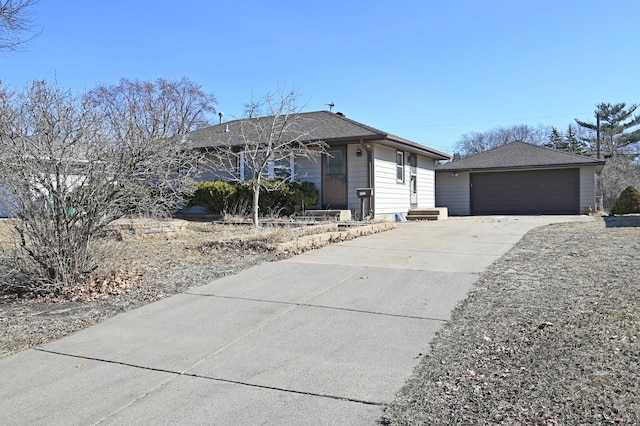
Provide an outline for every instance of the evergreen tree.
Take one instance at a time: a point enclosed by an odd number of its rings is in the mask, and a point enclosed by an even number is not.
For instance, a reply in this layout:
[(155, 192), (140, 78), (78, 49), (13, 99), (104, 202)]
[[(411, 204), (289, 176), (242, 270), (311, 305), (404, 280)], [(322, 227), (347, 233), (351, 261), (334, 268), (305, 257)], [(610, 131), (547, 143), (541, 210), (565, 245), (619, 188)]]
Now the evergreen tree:
[(551, 147), (556, 150), (563, 151), (569, 151), (569, 146), (558, 129), (554, 126), (549, 137)]
[(588, 151), (587, 147), (585, 142), (579, 139), (576, 133), (571, 124), (570, 124), (565, 135), (565, 142), (568, 146), (568, 150), (573, 153), (581, 155), (586, 155)]
[[(626, 147), (640, 141), (640, 129), (633, 129), (640, 124), (640, 116), (633, 115), (638, 106), (637, 104), (633, 104), (627, 107), (626, 103), (611, 104), (609, 103), (601, 103), (596, 106), (596, 115), (600, 117), (601, 151), (606, 155), (610, 155), (622, 153)], [(596, 124), (575, 119), (576, 123), (581, 127), (595, 131), (598, 128)]]

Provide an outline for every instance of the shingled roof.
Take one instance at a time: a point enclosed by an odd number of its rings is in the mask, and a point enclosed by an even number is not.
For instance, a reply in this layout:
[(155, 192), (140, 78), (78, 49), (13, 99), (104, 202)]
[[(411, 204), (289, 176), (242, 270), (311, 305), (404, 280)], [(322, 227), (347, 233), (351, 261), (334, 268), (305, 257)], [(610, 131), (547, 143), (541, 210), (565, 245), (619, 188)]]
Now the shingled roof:
[(522, 142), (513, 142), (508, 144), (455, 161), (436, 166), (436, 171), (444, 170), (449, 171), (462, 171), (535, 168), (543, 168), (576, 167), (590, 165), (604, 165), (605, 161), (543, 147)]
[[(345, 142), (374, 141), (391, 146), (422, 154), (438, 160), (447, 160), (451, 156), (421, 144), (396, 136), (348, 118), (341, 114), (327, 111), (316, 111), (296, 114), (297, 118), (291, 130), (292, 138), (304, 133), (306, 141), (323, 141), (329, 145)], [(219, 146), (238, 146), (242, 145), (243, 128), (246, 136), (247, 129), (253, 126), (242, 125), (248, 122), (257, 123), (261, 120), (272, 120), (273, 116), (235, 120), (194, 131), (186, 135), (185, 142), (196, 148), (204, 149)]]

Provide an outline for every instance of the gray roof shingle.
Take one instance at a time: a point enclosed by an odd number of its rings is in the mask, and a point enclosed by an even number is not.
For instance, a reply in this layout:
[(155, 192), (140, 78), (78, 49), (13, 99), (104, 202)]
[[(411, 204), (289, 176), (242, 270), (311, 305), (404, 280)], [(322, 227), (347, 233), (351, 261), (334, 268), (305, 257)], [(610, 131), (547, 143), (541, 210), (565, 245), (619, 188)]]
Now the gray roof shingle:
[[(374, 140), (394, 146), (400, 146), (420, 153), (436, 159), (443, 160), (450, 159), (449, 155), (415, 142), (399, 137), (347, 118), (343, 115), (326, 111), (296, 113), (297, 119), (292, 127), (292, 137), (302, 134), (306, 134), (305, 141), (323, 141), (330, 145), (339, 142), (367, 140)], [(207, 148), (219, 146), (242, 145), (242, 135), (247, 136), (247, 130), (253, 126), (246, 126), (247, 121), (257, 122), (272, 119), (272, 117), (257, 118), (234, 120), (194, 131), (185, 136), (185, 141), (195, 148)]]
[(513, 142), (502, 146), (451, 162), (436, 166), (436, 171), (444, 170), (449, 171), (466, 171), (500, 169), (539, 168), (580, 166), (585, 165), (604, 165), (606, 161), (598, 160), (592, 158), (542, 147), (523, 142)]

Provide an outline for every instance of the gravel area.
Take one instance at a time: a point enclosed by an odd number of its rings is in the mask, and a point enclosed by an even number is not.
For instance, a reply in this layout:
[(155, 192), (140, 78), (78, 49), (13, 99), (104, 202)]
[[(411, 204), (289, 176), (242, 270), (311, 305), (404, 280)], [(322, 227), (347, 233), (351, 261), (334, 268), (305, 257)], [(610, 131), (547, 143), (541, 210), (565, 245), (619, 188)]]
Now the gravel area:
[(530, 425), (640, 424), (640, 239), (640, 216), (627, 216), (552, 225), (532, 230), (509, 252), (490, 267), (481, 277), (467, 299), (455, 310), (452, 318), (433, 341), (431, 351), (423, 358), (410, 379), (380, 420), (381, 425), (486, 425), (491, 424)]

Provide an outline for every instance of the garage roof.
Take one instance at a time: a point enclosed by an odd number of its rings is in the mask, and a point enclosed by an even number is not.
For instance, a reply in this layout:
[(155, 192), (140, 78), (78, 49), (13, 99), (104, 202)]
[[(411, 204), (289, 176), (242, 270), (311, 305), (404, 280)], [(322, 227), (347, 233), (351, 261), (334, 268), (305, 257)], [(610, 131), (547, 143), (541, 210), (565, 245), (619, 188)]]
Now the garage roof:
[(566, 152), (559, 151), (523, 142), (514, 142), (458, 160), (436, 166), (436, 171), (444, 170), (449, 171), (464, 171), (502, 169), (549, 168), (572, 167), (592, 165), (604, 165), (605, 161)]

